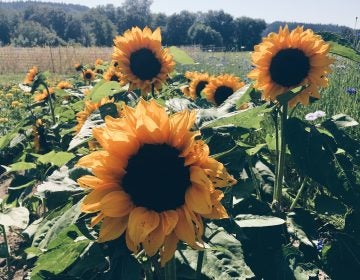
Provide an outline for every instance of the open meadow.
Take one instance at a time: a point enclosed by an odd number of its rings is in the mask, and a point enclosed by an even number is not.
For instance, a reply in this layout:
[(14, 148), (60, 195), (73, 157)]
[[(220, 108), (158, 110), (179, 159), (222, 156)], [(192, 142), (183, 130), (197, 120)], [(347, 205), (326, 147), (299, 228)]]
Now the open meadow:
[[(84, 47), (0, 48), (0, 279), (122, 279), (133, 280), (268, 279), (272, 280), (339, 279), (357, 279), (360, 272), (360, 73), (359, 53), (346, 47), (342, 57), (334, 46), (330, 51), (326, 42), (313, 34), (298, 28), (290, 32), (287, 28), (278, 32), (285, 40), (270, 38), (281, 51), (272, 49), (265, 44), (253, 51), (230, 52), (196, 46), (162, 48), (157, 31), (134, 29), (115, 43), (115, 48)], [(290, 40), (297, 48), (286, 45)]]

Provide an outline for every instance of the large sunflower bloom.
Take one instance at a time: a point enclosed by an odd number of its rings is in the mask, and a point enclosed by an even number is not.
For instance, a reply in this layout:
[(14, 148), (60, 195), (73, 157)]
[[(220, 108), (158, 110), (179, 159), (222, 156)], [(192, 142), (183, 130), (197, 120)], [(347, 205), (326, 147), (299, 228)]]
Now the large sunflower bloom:
[(146, 102), (141, 99), (135, 110), (124, 105), (122, 118), (106, 117), (105, 126), (93, 129), (93, 134), (104, 150), (94, 152), (80, 159), (78, 165), (92, 169), (93, 176), (82, 176), (78, 181), (81, 186), (91, 191), (83, 201), (81, 208), (83, 212), (99, 214), (92, 219), (92, 226), (102, 221), (98, 241), (103, 242), (115, 239), (125, 234), (127, 247), (136, 254), (142, 247), (150, 257), (160, 252), (162, 266), (173, 257), (179, 239), (197, 249), (204, 231), (202, 218), (227, 218), (227, 212), (220, 202), (224, 194), (216, 187), (223, 187), (234, 184), (236, 180), (228, 174), (223, 164), (209, 157), (209, 147), (201, 140), (194, 140), (200, 133), (190, 130), (195, 120), (195, 112), (184, 111), (169, 117), (163, 108), (154, 101)]
[(117, 36), (114, 40), (114, 52), (112, 56), (113, 60), (118, 63), (118, 67), (123, 74), (125, 78), (130, 84), (130, 89), (141, 89), (143, 94), (149, 93), (152, 89), (158, 90), (162, 87), (162, 83), (166, 80), (169, 74), (173, 71), (175, 64), (172, 57), (169, 53), (168, 49), (163, 49), (161, 45), (161, 37), (160, 28), (158, 28), (153, 32), (146, 26), (142, 31), (139, 27), (134, 27), (130, 30), (128, 30), (121, 36)]
[(34, 66), (30, 69), (29, 69), (28, 73), (27, 73), (23, 83), (26, 84), (31, 84), (34, 80), (35, 77), (38, 73), (39, 72), (37, 67), (35, 66)]
[(110, 66), (106, 71), (103, 76), (104, 79), (108, 81), (114, 81), (119, 82), (122, 86), (126, 84), (126, 83), (124, 80), (123, 74), (113, 66)]
[(184, 90), (183, 93), (187, 96), (194, 100), (200, 97), (203, 90), (209, 82), (211, 77), (206, 73), (198, 73), (196, 72), (192, 74), (191, 79), (188, 90)]
[(256, 80), (254, 87), (262, 91), (262, 99), (274, 101), (276, 97), (298, 86), (307, 86), (302, 92), (289, 101), (289, 106), (294, 106), (299, 102), (305, 105), (308, 104), (310, 96), (320, 98), (319, 91), (319, 87), (323, 87), (328, 85), (328, 81), (325, 76), (330, 72), (330, 65), (333, 61), (328, 55), (330, 45), (324, 42), (319, 35), (315, 35), (313, 31), (309, 29), (304, 31), (302, 27), (298, 27), (290, 32), (286, 25), (284, 29), (280, 27), (279, 33), (271, 33), (263, 39), (262, 43), (256, 46), (252, 55), (252, 59), (253, 63), (256, 68), (248, 74), (249, 78)]
[(240, 81), (240, 78), (230, 74), (224, 74), (215, 77), (211, 79), (204, 89), (205, 96), (208, 101), (213, 103), (217, 106), (219, 106), (231, 95), (240, 88), (244, 86), (244, 83)]

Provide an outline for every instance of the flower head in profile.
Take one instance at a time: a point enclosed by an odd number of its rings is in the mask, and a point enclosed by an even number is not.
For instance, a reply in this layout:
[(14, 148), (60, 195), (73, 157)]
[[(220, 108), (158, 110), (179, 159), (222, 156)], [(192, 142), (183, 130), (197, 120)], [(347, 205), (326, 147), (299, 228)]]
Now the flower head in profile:
[(74, 64), (74, 67), (76, 71), (82, 71), (84, 67), (83, 66), (83, 65), (79, 63), (75, 63), (77, 64)]
[(70, 83), (66, 81), (60, 81), (57, 86), (58, 89), (68, 89), (72, 88), (72, 87), (71, 83)]
[(39, 72), (37, 67), (35, 66), (34, 66), (30, 69), (29, 69), (28, 73), (27, 73), (23, 83), (28, 85), (32, 83), (33, 82), (35, 77)]
[(92, 169), (93, 176), (84, 176), (78, 179), (79, 184), (90, 192), (83, 201), (81, 208), (83, 212), (98, 213), (92, 220), (92, 226), (102, 221), (99, 234), (99, 242), (109, 241), (125, 235), (127, 247), (135, 253), (142, 249), (150, 256), (160, 253), (162, 266), (173, 257), (179, 239), (196, 249), (201, 244), (204, 231), (203, 218), (227, 218), (227, 212), (220, 202), (224, 194), (219, 188), (234, 184), (236, 180), (228, 174), (223, 164), (209, 156), (209, 149), (205, 142), (196, 138), (200, 133), (191, 130), (195, 120), (195, 112), (185, 111), (169, 116), (164, 109), (154, 101), (147, 102), (141, 99), (136, 108), (124, 106), (122, 118), (106, 117), (104, 127), (93, 129), (93, 135), (104, 149), (92, 153), (80, 159), (78, 165)]
[(204, 93), (207, 100), (217, 106), (219, 106), (230, 96), (236, 91), (245, 85), (239, 78), (233, 75), (229, 74), (224, 74), (218, 76), (211, 79), (204, 89)]
[(191, 81), (188, 88), (188, 91), (183, 91), (184, 94), (194, 100), (200, 97), (201, 97), (201, 93), (209, 82), (211, 78), (211, 76), (207, 73), (202, 73), (194, 72), (191, 76)]
[(45, 100), (49, 97), (49, 94), (51, 95), (55, 94), (54, 93), (54, 89), (51, 87), (48, 88), (49, 93), (48, 93), (46, 89), (43, 89), (43, 91), (39, 93), (37, 93), (34, 95), (34, 99), (37, 103), (38, 102)]
[(87, 69), (83, 71), (82, 74), (84, 80), (87, 81), (91, 81), (95, 79), (95, 75), (94, 71), (90, 69)]
[(110, 66), (106, 71), (103, 76), (104, 79), (108, 81), (114, 81), (120, 83), (121, 85), (125, 85), (126, 83), (123, 74), (113, 66)]
[(132, 29), (128, 30), (121, 36), (117, 36), (114, 40), (114, 52), (112, 56), (113, 60), (118, 63), (119, 70), (123, 73), (126, 80), (130, 85), (130, 89), (141, 89), (142, 93), (145, 94), (149, 93), (154, 87), (154, 90), (159, 90), (174, 68), (175, 64), (171, 55), (170, 54), (168, 49), (163, 49), (161, 45), (161, 37), (160, 28), (157, 28), (153, 33), (147, 26), (142, 30), (137, 27), (133, 27)]
[(262, 99), (275, 101), (278, 96), (290, 90), (299, 86), (305, 86), (306, 88), (289, 101), (289, 106), (293, 106), (300, 102), (307, 106), (310, 97), (320, 99), (319, 88), (329, 85), (326, 76), (330, 71), (330, 65), (333, 61), (328, 55), (330, 45), (323, 41), (320, 36), (315, 34), (312, 30), (308, 29), (304, 31), (303, 27), (298, 27), (290, 32), (286, 25), (284, 29), (280, 27), (279, 33), (270, 33), (259, 45), (255, 46), (252, 56), (252, 62), (256, 68), (249, 73), (248, 77), (255, 80), (255, 88), (262, 91)]
[(99, 109), (99, 107), (107, 103), (113, 103), (114, 101), (114, 99), (110, 99), (109, 97), (104, 97), (98, 102), (93, 102), (90, 100), (85, 101), (85, 103), (84, 110), (77, 113), (76, 116), (77, 123), (78, 123), (75, 128), (76, 133), (79, 133), (80, 130), (87, 119), (95, 110)]
[(95, 66), (98, 66), (103, 64), (104, 62), (102, 59), (98, 58), (97, 58), (95, 62)]

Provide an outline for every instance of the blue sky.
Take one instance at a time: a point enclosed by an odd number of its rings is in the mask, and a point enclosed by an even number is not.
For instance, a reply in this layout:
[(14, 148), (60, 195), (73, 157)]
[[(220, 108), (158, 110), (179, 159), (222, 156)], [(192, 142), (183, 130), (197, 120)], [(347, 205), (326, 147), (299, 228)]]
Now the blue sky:
[[(353, 28), (355, 24), (355, 18), (358, 17), (357, 27), (360, 28), (360, 0), (272, 0), (185, 0), (154, 0), (151, 8), (152, 12), (164, 12), (168, 15), (183, 10), (187, 10), (195, 12), (198, 11), (218, 10), (222, 9), (226, 12), (231, 14), (235, 17), (246, 16), (253, 18), (260, 18), (269, 23), (276, 20), (287, 21), (294, 21), (312, 23), (330, 23), (349, 26)], [(97, 0), (46, 0), (50, 2), (58, 2), (82, 4), (90, 7), (94, 7), (98, 5), (112, 4), (119, 7), (124, 1), (122, 0), (107, 0), (103, 1)]]

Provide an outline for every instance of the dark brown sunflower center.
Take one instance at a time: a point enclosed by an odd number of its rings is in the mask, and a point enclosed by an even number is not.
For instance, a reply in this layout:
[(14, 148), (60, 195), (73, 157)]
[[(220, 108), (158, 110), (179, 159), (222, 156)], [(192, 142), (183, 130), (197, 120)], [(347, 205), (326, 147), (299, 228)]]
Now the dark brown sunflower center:
[(201, 91), (204, 89), (208, 82), (206, 81), (201, 81), (197, 84), (196, 89), (195, 91), (197, 96), (200, 97)]
[(122, 186), (125, 192), (129, 194), (133, 202), (137, 206), (141, 206), (154, 211), (160, 212), (168, 210), (173, 210), (184, 204), (185, 200), (185, 192), (191, 184), (190, 179), (190, 171), (188, 167), (184, 166), (184, 158), (179, 156), (180, 152), (175, 148), (165, 144), (145, 144), (139, 149), (138, 153), (130, 158), (126, 169), (126, 173), (122, 180)]
[(310, 60), (301, 49), (290, 48), (281, 50), (272, 58), (270, 66), (270, 75), (272, 80), (276, 83), (282, 86), (287, 87), (295, 86), (302, 82), (304, 78), (308, 75), (310, 68)]
[(146, 48), (142, 48), (132, 53), (130, 57), (130, 68), (133, 74), (143, 81), (147, 80), (151, 80), (157, 76), (160, 73), (161, 69), (161, 64), (152, 51)]
[(214, 94), (214, 96), (215, 104), (219, 106), (220, 105), (231, 95), (232, 95), (234, 91), (233, 90), (232, 88), (225, 86), (221, 86), (217, 88)]
[(86, 72), (85, 75), (85, 79), (89, 79), (88, 80), (92, 78), (92, 74), (90, 72)]
[(118, 76), (114, 74), (114, 75), (111, 76), (110, 81), (114, 81), (119, 82), (119, 77)]

